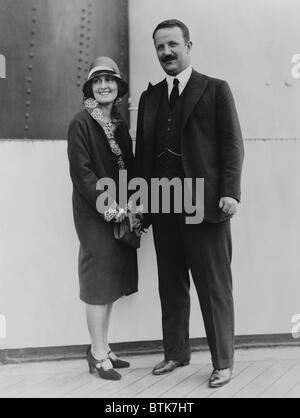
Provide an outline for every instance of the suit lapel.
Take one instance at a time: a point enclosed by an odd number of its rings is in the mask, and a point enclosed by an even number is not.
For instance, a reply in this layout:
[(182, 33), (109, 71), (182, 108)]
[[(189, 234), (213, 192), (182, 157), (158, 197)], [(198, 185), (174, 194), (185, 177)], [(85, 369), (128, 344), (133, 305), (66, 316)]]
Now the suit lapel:
[(190, 116), (196, 105), (200, 100), (203, 95), (209, 81), (204, 76), (193, 70), (191, 77), (186, 87), (185, 94), (185, 99), (183, 109), (182, 130), (184, 128)]
[(152, 165), (152, 160), (154, 148), (155, 136), (156, 123), (159, 106), (164, 89), (166, 85), (166, 81), (164, 80), (155, 86), (149, 85), (148, 90), (148, 94), (146, 100), (145, 106), (144, 121), (144, 127), (145, 149), (145, 161), (151, 161)]

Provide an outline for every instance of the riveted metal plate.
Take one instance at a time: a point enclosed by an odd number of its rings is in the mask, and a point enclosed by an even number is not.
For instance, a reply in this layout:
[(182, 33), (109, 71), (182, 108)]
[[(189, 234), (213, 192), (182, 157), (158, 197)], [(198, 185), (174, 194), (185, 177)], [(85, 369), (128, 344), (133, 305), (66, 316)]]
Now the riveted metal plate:
[[(129, 79), (128, 34), (128, 0), (0, 0), (0, 25), (1, 29), (0, 52), (6, 59), (6, 79), (0, 79), (0, 139), (65, 139), (69, 122), (82, 107), (82, 98), (81, 87), (87, 75), (91, 61), (98, 55), (108, 55), (117, 61), (125, 78)], [(128, 105), (126, 96), (121, 107), (121, 112), (128, 118), (127, 109)]]

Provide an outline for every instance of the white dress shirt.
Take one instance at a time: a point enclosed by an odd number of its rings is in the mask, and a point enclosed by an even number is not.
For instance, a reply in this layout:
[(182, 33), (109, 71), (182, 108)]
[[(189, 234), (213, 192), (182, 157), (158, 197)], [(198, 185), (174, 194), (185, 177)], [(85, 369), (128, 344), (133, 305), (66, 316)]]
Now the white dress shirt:
[(168, 89), (169, 99), (174, 86), (174, 80), (176, 77), (179, 81), (179, 95), (181, 95), (185, 88), (192, 74), (192, 66), (187, 67), (185, 70), (175, 77), (173, 76), (167, 76), (166, 79), (168, 85)]

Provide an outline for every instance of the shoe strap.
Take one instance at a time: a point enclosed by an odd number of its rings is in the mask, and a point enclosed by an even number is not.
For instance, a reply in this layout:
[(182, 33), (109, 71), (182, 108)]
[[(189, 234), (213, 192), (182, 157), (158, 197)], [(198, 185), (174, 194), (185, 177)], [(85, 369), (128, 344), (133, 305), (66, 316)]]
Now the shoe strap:
[(108, 352), (108, 359), (113, 360), (117, 360), (118, 358), (116, 354), (111, 350)]
[(107, 357), (100, 360), (95, 358), (91, 352), (95, 366), (100, 365), (106, 362), (106, 361), (110, 361), (109, 357), (107, 355)]
[[(113, 370), (113, 367), (110, 359), (107, 356), (107, 358), (100, 361), (95, 364), (95, 366), (97, 369), (101, 369), (101, 368), (106, 371)], [(103, 365), (107, 362), (108, 362), (107, 367), (106, 367)]]
[(97, 360), (96, 364), (102, 364), (106, 362), (106, 361), (110, 359), (108, 357), (99, 361)]

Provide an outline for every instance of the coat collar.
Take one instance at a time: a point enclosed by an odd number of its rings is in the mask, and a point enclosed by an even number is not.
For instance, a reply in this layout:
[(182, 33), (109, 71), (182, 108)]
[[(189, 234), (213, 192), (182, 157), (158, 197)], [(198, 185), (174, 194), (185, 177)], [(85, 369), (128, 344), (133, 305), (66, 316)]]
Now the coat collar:
[(203, 75), (193, 70), (191, 77), (185, 89), (185, 98), (183, 110), (182, 128), (183, 130), (191, 114), (195, 107), (202, 97), (204, 93), (208, 83), (208, 79)]
[(144, 121), (144, 138), (146, 149), (146, 153), (148, 159), (153, 154), (154, 146), (154, 142), (156, 123), (159, 106), (161, 99), (163, 93), (167, 87), (166, 79), (158, 84), (154, 86), (150, 83), (148, 87), (145, 106)]

